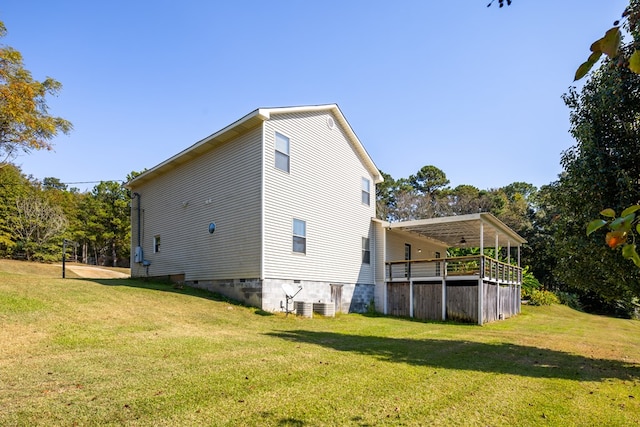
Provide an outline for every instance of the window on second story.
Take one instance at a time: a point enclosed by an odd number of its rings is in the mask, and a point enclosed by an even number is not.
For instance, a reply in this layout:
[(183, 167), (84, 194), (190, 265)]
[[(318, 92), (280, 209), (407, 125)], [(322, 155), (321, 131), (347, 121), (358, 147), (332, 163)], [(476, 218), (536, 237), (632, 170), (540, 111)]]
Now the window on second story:
[(370, 206), (370, 180), (366, 178), (362, 178), (362, 204), (364, 204), (368, 206)]
[(275, 135), (275, 167), (283, 171), (288, 172), (290, 171), (290, 143), (289, 138), (281, 134), (276, 132)]
[(362, 240), (362, 263), (366, 264), (370, 264), (370, 255), (371, 257), (370, 248), (370, 242), (369, 238), (363, 237)]
[(160, 235), (156, 235), (155, 237), (154, 235), (153, 243), (154, 253), (155, 253), (159, 252), (160, 248)]
[(306, 222), (298, 219), (293, 219), (293, 252), (301, 253), (306, 254)]

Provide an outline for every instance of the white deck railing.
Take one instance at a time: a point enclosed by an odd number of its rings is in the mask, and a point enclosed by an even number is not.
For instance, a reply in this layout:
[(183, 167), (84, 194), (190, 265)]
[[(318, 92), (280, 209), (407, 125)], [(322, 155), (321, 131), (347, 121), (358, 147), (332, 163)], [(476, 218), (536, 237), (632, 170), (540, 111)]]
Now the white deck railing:
[(481, 255), (458, 257), (408, 260), (386, 262), (386, 281), (395, 281), (423, 279), (444, 278), (455, 276), (475, 277), (500, 283), (507, 283), (522, 284), (522, 268)]

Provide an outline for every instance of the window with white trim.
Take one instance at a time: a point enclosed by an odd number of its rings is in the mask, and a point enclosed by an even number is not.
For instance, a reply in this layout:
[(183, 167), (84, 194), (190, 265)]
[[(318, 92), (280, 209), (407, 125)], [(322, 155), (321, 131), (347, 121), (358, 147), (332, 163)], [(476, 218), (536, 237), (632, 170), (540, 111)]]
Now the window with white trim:
[(155, 253), (159, 252), (160, 248), (160, 235), (156, 235), (153, 239), (153, 243), (154, 253)]
[(306, 222), (302, 220), (297, 219), (293, 219), (293, 252), (306, 254)]
[(290, 170), (290, 142), (289, 138), (277, 132), (275, 134), (275, 166), (276, 168), (288, 173)]
[(362, 263), (365, 264), (370, 264), (370, 239), (366, 237), (362, 237)]
[(368, 206), (370, 206), (370, 180), (366, 178), (362, 177), (362, 204), (364, 204)]

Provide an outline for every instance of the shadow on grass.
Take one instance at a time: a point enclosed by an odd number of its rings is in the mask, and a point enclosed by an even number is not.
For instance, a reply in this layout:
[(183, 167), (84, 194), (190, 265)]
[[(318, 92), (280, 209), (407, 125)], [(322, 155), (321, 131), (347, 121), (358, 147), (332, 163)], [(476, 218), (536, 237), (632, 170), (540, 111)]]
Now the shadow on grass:
[(436, 368), (466, 370), (542, 378), (556, 378), (583, 381), (600, 381), (611, 378), (626, 380), (640, 379), (640, 365), (613, 360), (595, 359), (573, 354), (541, 348), (504, 343), (493, 344), (468, 341), (394, 338), (343, 334), (330, 332), (322, 332), (303, 330), (293, 330), (268, 333), (268, 335), (295, 342), (313, 344), (340, 351), (350, 352), (373, 357), (381, 361), (399, 363)]
[(179, 284), (172, 283), (167, 281), (156, 281), (126, 278), (120, 279), (110, 279), (82, 278), (83, 281), (91, 281), (106, 286), (121, 286), (158, 291), (174, 293), (196, 297), (219, 302), (223, 302), (232, 305), (250, 308), (254, 310), (255, 314), (262, 316), (270, 316), (274, 314), (254, 307), (246, 305), (239, 301), (231, 299), (221, 294), (212, 292), (206, 290)]

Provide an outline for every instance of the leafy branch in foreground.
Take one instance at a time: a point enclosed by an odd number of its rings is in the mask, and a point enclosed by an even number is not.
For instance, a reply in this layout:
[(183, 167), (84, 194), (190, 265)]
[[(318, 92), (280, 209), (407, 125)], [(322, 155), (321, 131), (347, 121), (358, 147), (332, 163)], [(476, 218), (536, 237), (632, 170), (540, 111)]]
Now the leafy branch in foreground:
[(590, 222), (587, 227), (586, 234), (590, 235), (594, 232), (606, 226), (610, 231), (606, 233), (605, 239), (606, 243), (610, 248), (615, 249), (622, 246), (622, 254), (624, 258), (632, 260), (636, 266), (640, 267), (640, 257), (637, 252), (636, 247), (636, 233), (640, 236), (640, 217), (636, 217), (636, 212), (640, 209), (640, 205), (632, 205), (624, 210), (618, 218), (615, 211), (609, 208), (600, 212), (601, 215), (608, 219), (596, 219)]
[[(640, 6), (637, 1), (631, 0), (630, 4), (623, 12), (620, 20), (614, 21), (613, 27), (606, 31), (605, 35), (593, 43), (590, 47), (591, 53), (587, 60), (578, 67), (575, 74), (574, 81), (580, 80), (587, 75), (603, 54), (611, 59), (615, 59), (614, 63), (619, 66), (627, 68), (636, 74), (640, 74), (640, 46), (636, 43), (632, 42), (626, 45), (622, 45), (622, 38), (621, 27), (626, 19), (626, 27), (632, 34), (638, 31), (638, 24), (640, 20)], [(513, 0), (497, 0), (501, 9), (505, 3), (510, 6)], [(491, 0), (487, 6), (490, 7), (496, 0)]]
[[(504, 6), (505, 0), (498, 0), (499, 6), (501, 8)], [(496, 0), (491, 0), (489, 4), (487, 4), (487, 7), (490, 7), (495, 1)], [(513, 0), (506, 0), (507, 5), (510, 6), (512, 1)]]
[[(616, 59), (616, 65), (626, 67), (636, 74), (640, 74), (640, 51), (633, 42), (627, 45), (622, 45), (621, 20), (616, 20), (613, 24), (614, 26), (607, 31), (603, 37), (595, 41), (590, 47), (591, 53), (588, 59), (577, 69), (574, 80), (579, 80), (586, 75), (600, 58), (604, 54), (611, 59)], [(636, 29), (640, 18), (640, 11), (636, 4), (632, 4), (625, 9), (621, 16), (622, 20), (628, 20), (628, 29), (632, 32)]]

